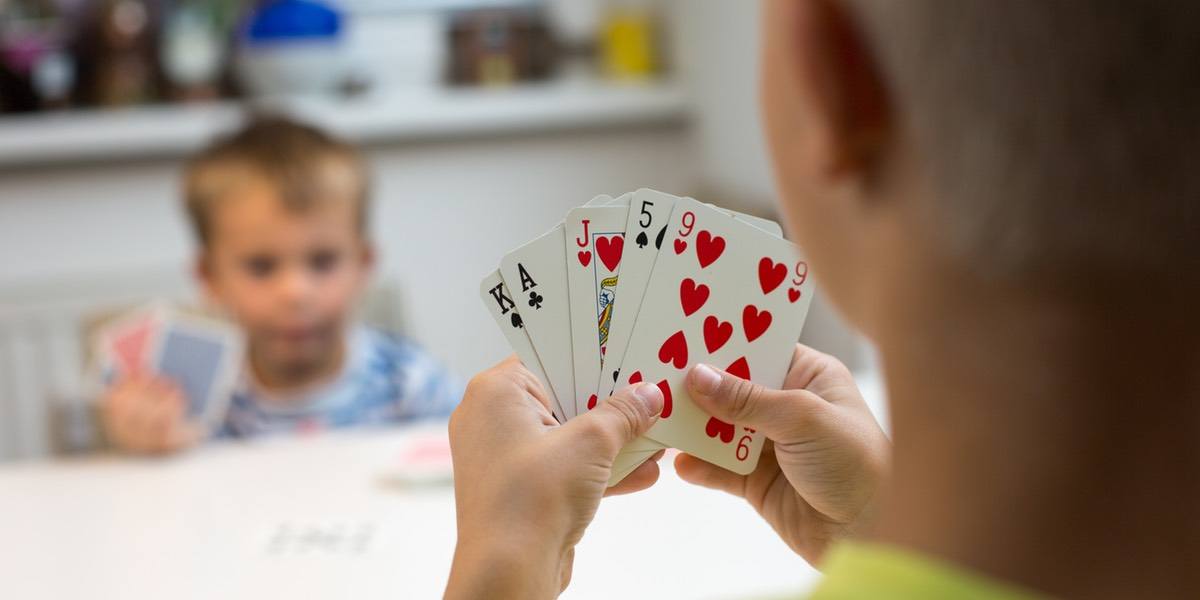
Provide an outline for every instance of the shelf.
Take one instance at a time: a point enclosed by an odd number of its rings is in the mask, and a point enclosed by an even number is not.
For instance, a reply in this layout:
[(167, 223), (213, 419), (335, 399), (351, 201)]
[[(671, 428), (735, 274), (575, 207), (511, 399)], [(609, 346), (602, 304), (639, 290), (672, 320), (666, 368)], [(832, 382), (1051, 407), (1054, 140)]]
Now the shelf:
[[(359, 144), (474, 137), (618, 126), (683, 123), (688, 115), (688, 103), (681, 87), (669, 83), (623, 84), (577, 81), (492, 89), (470, 88), (372, 94), (350, 100), (312, 97), (262, 101), (255, 104), (313, 122)], [(216, 134), (236, 126), (251, 108), (250, 104), (232, 101), (182, 106), (152, 106), (112, 110), (90, 110), (0, 118), (0, 168), (182, 156), (203, 146)]]

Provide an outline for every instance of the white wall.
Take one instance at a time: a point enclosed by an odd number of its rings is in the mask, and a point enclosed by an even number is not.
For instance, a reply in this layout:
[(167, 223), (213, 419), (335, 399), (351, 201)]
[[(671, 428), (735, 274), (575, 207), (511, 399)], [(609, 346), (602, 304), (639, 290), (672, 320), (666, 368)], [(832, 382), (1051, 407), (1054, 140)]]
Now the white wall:
[(760, 4), (756, 1), (702, 0), (672, 0), (675, 33), (674, 51), (676, 66), (685, 74), (694, 108), (697, 157), (701, 165), (702, 185), (716, 196), (727, 196), (762, 210), (773, 210), (776, 195), (760, 122), (757, 96)]

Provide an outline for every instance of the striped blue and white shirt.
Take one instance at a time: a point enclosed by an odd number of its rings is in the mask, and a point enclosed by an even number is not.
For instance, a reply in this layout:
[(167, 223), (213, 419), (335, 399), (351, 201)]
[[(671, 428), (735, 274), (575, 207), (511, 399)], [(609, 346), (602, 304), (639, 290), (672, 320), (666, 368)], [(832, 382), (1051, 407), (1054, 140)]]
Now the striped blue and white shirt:
[(461, 383), (416, 344), (403, 338), (362, 327), (349, 334), (347, 359), (341, 374), (327, 384), (298, 394), (281, 397), (269, 396), (255, 384), (250, 374), (243, 374), (233, 395), (218, 437), (246, 438), (273, 434), (307, 432), (355, 426), (394, 424), (449, 416), (461, 398), (464, 389)]

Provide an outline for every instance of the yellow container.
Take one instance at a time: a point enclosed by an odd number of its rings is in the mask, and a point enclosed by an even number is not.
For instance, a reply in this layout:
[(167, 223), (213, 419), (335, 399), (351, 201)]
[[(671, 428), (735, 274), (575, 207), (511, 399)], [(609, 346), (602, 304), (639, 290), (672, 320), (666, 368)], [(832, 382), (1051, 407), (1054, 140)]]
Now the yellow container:
[(608, 77), (619, 79), (644, 79), (653, 75), (658, 67), (657, 44), (655, 22), (650, 10), (636, 8), (616, 8), (609, 11), (602, 26), (601, 45), (601, 71)]

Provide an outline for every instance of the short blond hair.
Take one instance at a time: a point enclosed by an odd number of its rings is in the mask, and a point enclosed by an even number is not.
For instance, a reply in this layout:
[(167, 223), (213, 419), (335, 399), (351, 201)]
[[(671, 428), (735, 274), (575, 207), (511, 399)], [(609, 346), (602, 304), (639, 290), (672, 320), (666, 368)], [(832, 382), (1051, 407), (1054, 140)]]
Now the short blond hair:
[(354, 147), (315, 127), (279, 116), (255, 116), (239, 130), (218, 139), (188, 162), (185, 168), (183, 193), (186, 211), (197, 240), (206, 247), (211, 240), (211, 225), (214, 206), (238, 186), (253, 178), (260, 178), (274, 187), (285, 207), (295, 211), (306, 211), (317, 202), (329, 199), (353, 202), (360, 235), (366, 235), (369, 209), (368, 174), (363, 158)]

